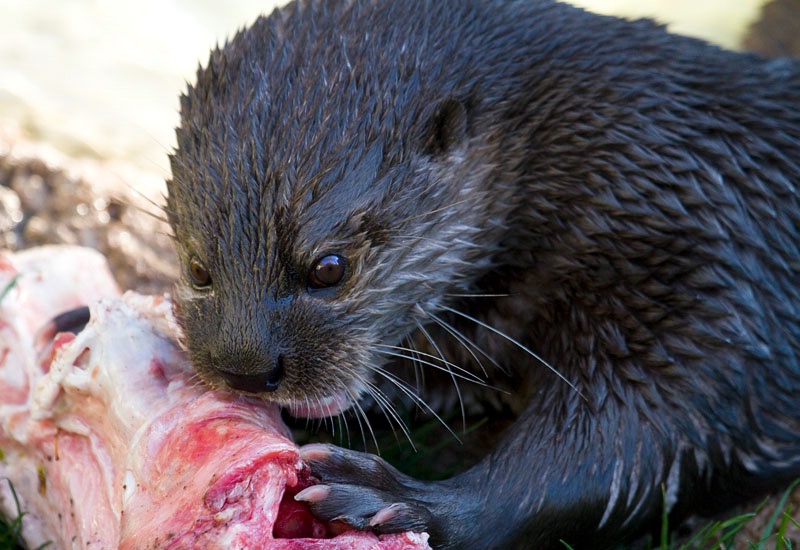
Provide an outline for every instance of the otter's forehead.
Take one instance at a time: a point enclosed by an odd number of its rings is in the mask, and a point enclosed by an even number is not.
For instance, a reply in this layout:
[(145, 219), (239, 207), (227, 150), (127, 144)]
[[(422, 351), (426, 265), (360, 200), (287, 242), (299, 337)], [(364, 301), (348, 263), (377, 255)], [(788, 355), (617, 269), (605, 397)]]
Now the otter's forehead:
[[(292, 9), (256, 21), (253, 26), (239, 33), (223, 48), (212, 52), (208, 65), (197, 72), (197, 81), (181, 99), (182, 127), (191, 127), (192, 138), (236, 145), (243, 139), (254, 139), (261, 150), (268, 152), (270, 163), (276, 167), (289, 166), (301, 172), (319, 161), (318, 156), (346, 153), (351, 141), (371, 142), (380, 134), (401, 137), (415, 121), (422, 91), (419, 81), (423, 67), (416, 49), (397, 50), (388, 37), (357, 31), (362, 25), (334, 25), (346, 14), (324, 10), (302, 10), (293, 4)], [(345, 3), (336, 3), (340, 10), (346, 10)], [(194, 145), (179, 141), (179, 148)]]
[[(515, 39), (495, 35), (490, 18), (503, 9), (503, 2), (494, 7), (475, 2), (365, 1), (336, 1), (295, 2), (267, 17), (262, 17), (211, 54), (208, 64), (197, 72), (197, 81), (181, 99), (182, 127), (195, 143), (179, 136), (179, 149), (195, 146), (197, 140), (230, 141), (254, 138), (274, 165), (316, 163), (318, 154), (345, 154), (350, 141), (370, 143), (379, 136), (396, 142), (385, 151), (396, 151), (415, 128), (427, 106), (443, 97), (468, 95), (473, 87), (487, 78), (486, 61), (477, 57), (497, 55), (501, 49), (487, 44), (496, 40)], [(455, 27), (448, 34), (443, 27), (445, 20)], [(459, 17), (467, 22), (453, 25)]]
[[(356, 233), (375, 221), (353, 218), (363, 204), (385, 204), (387, 193), (394, 193), (404, 182), (385, 176), (386, 172), (413, 174), (418, 157), (419, 139), (436, 103), (451, 96), (468, 103), (470, 93), (488, 79), (486, 67), (502, 69), (502, 60), (475, 59), (504, 49), (486, 45), (493, 40), (520, 40), (495, 33), (491, 19), (504, 9), (503, 1), (492, 7), (466, 0), (457, 2), (323, 1), (293, 3), (256, 22), (212, 54), (206, 67), (199, 69), (196, 82), (181, 99), (181, 125), (177, 130), (178, 146), (171, 159), (173, 178), (169, 183), (168, 214), (182, 246), (192, 240), (210, 248), (207, 256), (223, 256), (202, 235), (219, 235), (219, 247), (238, 248), (236, 257), (270, 263), (265, 256), (293, 250), (298, 239), (313, 247), (312, 239), (342, 231)], [(457, 25), (459, 36), (447, 35), (440, 23), (460, 17), (469, 22)]]
[[(289, 175), (291, 181), (300, 181), (331, 169), (345, 157), (360, 154), (381, 141), (385, 163), (397, 164), (413, 153), (412, 144), (431, 105), (447, 97), (485, 102), (495, 101), (497, 97), (484, 97), (479, 89), (492, 88), (491, 82), (506, 79), (520, 58), (528, 59), (528, 54), (507, 57), (508, 44), (529, 44), (536, 25), (514, 27), (513, 32), (499, 23), (524, 11), (536, 12), (552, 4), (548, 1), (490, 3), (470, 0), (427, 2), (420, 0), (394, 1), (326, 0), (295, 2), (254, 23), (211, 54), (208, 64), (197, 72), (197, 82), (181, 97), (181, 124), (177, 131), (178, 146), (172, 163), (178, 170), (172, 186), (219, 185), (219, 190), (204, 188), (213, 195), (227, 196), (237, 186), (251, 186), (252, 175)], [(535, 22), (542, 18), (528, 14), (525, 19)], [(357, 160), (346, 160), (344, 164), (357, 164)], [(195, 190), (186, 187), (186, 196)]]
[[(377, 202), (382, 191), (366, 184), (374, 182), (382, 166), (399, 164), (411, 156), (415, 126), (426, 107), (448, 91), (423, 84), (432, 79), (430, 64), (421, 63), (422, 52), (412, 25), (413, 13), (393, 14), (404, 3), (387, 2), (372, 10), (358, 3), (314, 2), (314, 8), (298, 3), (257, 21), (211, 55), (208, 65), (198, 71), (197, 81), (181, 99), (181, 126), (177, 129), (178, 147), (172, 158), (173, 179), (169, 184), (169, 208), (177, 231), (184, 231), (181, 241), (197, 232), (219, 234), (221, 245), (254, 248), (274, 248), (279, 236), (302, 236), (330, 232), (335, 224), (346, 224), (350, 207), (359, 201)], [(378, 21), (404, 21), (403, 28), (389, 33), (370, 33)], [(207, 219), (193, 219), (191, 212), (204, 212)], [(327, 223), (332, 227), (315, 227)]]

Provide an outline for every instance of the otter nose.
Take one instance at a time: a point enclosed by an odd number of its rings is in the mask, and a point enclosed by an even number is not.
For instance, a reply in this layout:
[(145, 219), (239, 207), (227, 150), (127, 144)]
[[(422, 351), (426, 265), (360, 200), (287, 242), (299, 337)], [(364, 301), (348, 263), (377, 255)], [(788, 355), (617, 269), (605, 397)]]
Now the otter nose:
[(229, 387), (235, 390), (253, 393), (267, 393), (275, 391), (280, 385), (284, 374), (282, 362), (279, 358), (274, 367), (268, 370), (250, 373), (236, 373), (228, 371), (220, 370), (219, 373)]

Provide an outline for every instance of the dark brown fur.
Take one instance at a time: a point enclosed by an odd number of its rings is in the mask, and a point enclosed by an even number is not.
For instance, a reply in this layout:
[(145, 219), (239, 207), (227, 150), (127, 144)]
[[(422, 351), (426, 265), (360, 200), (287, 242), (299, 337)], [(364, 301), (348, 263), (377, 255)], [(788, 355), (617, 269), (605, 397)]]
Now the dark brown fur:
[[(692, 512), (707, 512), (777, 487), (800, 474), (800, 67), (790, 60), (768, 61), (669, 34), (651, 22), (600, 17), (552, 1), (373, 1), (294, 3), (257, 22), (216, 51), (184, 98), (167, 208), (186, 271), (176, 294), (188, 349), (200, 375), (209, 382), (257, 392), (293, 410), (333, 414), (367, 394), (389, 409), (373, 383), (388, 381), (396, 347), (411, 339), (420, 347), (399, 352), (456, 372), (457, 366), (511, 392), (505, 399), (521, 414), (500, 444), (477, 466), (444, 482), (426, 483), (403, 476), (374, 456), (331, 447), (310, 449), (305, 455), (329, 492), (303, 495), (321, 518), (340, 516), (357, 527), (385, 531), (427, 529), (436, 545), (464, 548), (548, 548), (563, 539), (577, 548), (602, 548), (633, 539), (660, 525), (664, 486), (671, 525)], [(319, 260), (340, 257), (342, 279), (320, 289), (314, 278)], [(553, 366), (558, 375), (519, 346), (524, 346)]]
[(771, 57), (800, 56), (800, 0), (771, 0), (763, 6), (758, 20), (752, 24), (744, 41), (744, 48)]

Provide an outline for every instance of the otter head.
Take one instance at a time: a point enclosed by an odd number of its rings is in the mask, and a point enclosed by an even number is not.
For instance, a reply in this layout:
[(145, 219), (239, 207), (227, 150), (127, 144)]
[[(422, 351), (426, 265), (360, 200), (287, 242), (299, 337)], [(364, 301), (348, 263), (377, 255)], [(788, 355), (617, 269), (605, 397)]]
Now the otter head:
[(420, 74), (416, 58), (405, 58), (396, 48), (368, 42), (348, 46), (347, 41), (310, 36), (306, 24), (291, 29), (294, 18), (261, 19), (215, 53), (181, 101), (181, 125), (177, 130), (178, 146), (171, 158), (172, 178), (168, 183), (167, 214), (176, 238), (183, 273), (174, 297), (188, 352), (202, 379), (210, 384), (261, 395), (305, 417), (338, 414), (368, 390), (395, 346), (438, 311), (449, 293), (464, 292), (491, 260), (485, 246), (474, 245), (477, 232), (485, 231), (487, 206), (499, 201), (480, 186), (489, 169), (485, 163), (470, 164), (469, 102), (426, 84), (433, 76)]

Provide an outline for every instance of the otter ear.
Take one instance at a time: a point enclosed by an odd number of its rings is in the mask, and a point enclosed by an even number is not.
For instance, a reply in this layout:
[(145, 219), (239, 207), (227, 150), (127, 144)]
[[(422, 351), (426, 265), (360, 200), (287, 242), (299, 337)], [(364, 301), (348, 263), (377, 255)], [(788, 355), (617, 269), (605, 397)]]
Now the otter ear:
[(427, 111), (421, 137), (423, 151), (430, 156), (440, 156), (452, 150), (464, 142), (467, 137), (467, 112), (463, 103), (456, 98), (450, 97), (438, 101)]

